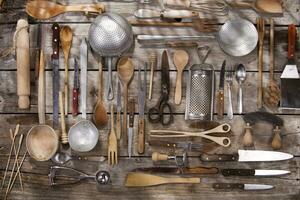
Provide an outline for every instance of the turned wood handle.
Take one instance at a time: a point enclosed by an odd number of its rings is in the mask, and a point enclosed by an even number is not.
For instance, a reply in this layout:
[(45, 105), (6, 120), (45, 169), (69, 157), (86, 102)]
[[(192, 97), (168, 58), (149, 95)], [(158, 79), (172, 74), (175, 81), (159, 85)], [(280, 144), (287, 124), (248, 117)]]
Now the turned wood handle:
[(297, 32), (296, 31), (296, 26), (294, 24), (290, 24), (288, 27), (288, 59), (294, 59), (295, 57), (295, 52), (296, 36)]
[(118, 110), (117, 112), (116, 121), (116, 135), (118, 140), (120, 140), (121, 136), (121, 114)]
[(175, 6), (189, 8), (191, 4), (190, 0), (163, 0), (163, 4), (166, 6)]
[(138, 123), (138, 152), (139, 154), (143, 154), (145, 149), (145, 121), (144, 117), (140, 117)]
[(61, 138), (62, 144), (67, 144), (68, 142), (68, 137), (66, 131), (65, 117), (64, 112), (63, 96), (63, 94), (60, 90), (59, 95), (59, 104), (61, 120), (61, 127), (62, 131), (61, 134)]
[(182, 95), (182, 78), (183, 70), (178, 70), (177, 72), (176, 81), (175, 94), (175, 98), (174, 100), (175, 104), (179, 105), (181, 103)]
[(65, 11), (72, 12), (77, 11), (85, 12), (89, 13), (87, 12), (101, 13), (105, 12), (105, 8), (103, 4), (81, 4), (83, 5), (78, 4), (80, 5), (73, 5), (65, 6)]
[(162, 12), (163, 17), (166, 18), (192, 18), (197, 17), (199, 16), (198, 12), (187, 10), (166, 10)]
[(253, 142), (252, 132), (251, 129), (252, 129), (249, 123), (247, 123), (245, 127), (245, 133), (243, 139), (243, 143), (245, 147), (249, 147), (253, 146), (254, 143)]
[(169, 156), (166, 154), (162, 154), (157, 152), (153, 152), (152, 155), (152, 161), (156, 162), (157, 161), (164, 161), (168, 160)]
[(38, 85), (38, 108), (39, 124), (45, 124), (45, 77), (45, 70), (44, 55), (42, 49), (40, 52), (39, 64), (39, 68)]
[(282, 146), (281, 135), (280, 137), (281, 130), (278, 125), (277, 127), (276, 125), (276, 127), (273, 131), (274, 134), (271, 145), (274, 150), (277, 150), (281, 148)]
[(224, 90), (220, 90), (218, 91), (217, 104), (217, 110), (218, 118), (221, 119), (223, 118), (224, 110)]
[(28, 109), (30, 105), (30, 99), (29, 101), (30, 91), (30, 62), (29, 41), (29, 34), (27, 30), (28, 26), (28, 22), (24, 19), (20, 19), (17, 24), (16, 32), (15, 35), (16, 53), (17, 75), (17, 93), (19, 97), (18, 102), (18, 107), (21, 109)]

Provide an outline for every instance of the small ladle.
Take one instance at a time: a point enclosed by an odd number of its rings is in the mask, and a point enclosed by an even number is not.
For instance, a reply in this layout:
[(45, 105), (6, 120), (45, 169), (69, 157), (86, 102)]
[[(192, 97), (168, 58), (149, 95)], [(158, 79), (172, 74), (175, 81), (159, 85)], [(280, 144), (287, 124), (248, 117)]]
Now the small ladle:
[(239, 114), (242, 114), (243, 110), (243, 98), (242, 87), (242, 83), (245, 81), (246, 77), (246, 72), (245, 68), (243, 64), (239, 64), (236, 69), (236, 79), (238, 83), (239, 87), (238, 94), (238, 110)]

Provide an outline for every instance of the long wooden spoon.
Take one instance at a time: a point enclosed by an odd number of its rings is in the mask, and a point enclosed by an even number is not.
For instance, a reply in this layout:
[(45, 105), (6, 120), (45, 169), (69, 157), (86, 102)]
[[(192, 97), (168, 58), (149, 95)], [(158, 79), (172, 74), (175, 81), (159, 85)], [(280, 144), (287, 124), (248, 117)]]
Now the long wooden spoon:
[(189, 59), (189, 56), (187, 52), (183, 50), (176, 50), (174, 54), (173, 55), (173, 60), (175, 67), (176, 65), (177, 71), (176, 81), (175, 94), (175, 104), (177, 104), (177, 105), (181, 103), (182, 95), (182, 79), (183, 71), (185, 67), (188, 63)]
[(64, 106), (65, 110), (64, 111), (65, 115), (68, 115), (68, 99), (69, 95), (68, 94), (69, 88), (68, 81), (69, 83), (68, 68), (68, 63), (71, 46), (72, 45), (73, 33), (72, 29), (68, 26), (63, 26), (60, 31), (60, 40), (63, 51), (64, 57), (65, 72), (64, 87)]
[(107, 111), (106, 110), (102, 100), (102, 80), (103, 76), (102, 67), (101, 61), (99, 61), (99, 78), (98, 95), (98, 99), (94, 109), (93, 116), (93, 121), (95, 125), (99, 128), (101, 128), (107, 125), (108, 121)]
[(133, 63), (131, 58), (127, 57), (122, 57), (118, 62), (117, 66), (117, 70), (119, 78), (122, 83), (123, 87), (124, 108), (123, 111), (123, 125), (122, 129), (123, 129), (122, 133), (123, 139), (124, 144), (127, 145), (127, 112), (128, 92), (128, 86), (133, 76), (134, 72), (134, 68)]
[(138, 187), (151, 186), (164, 184), (177, 183), (200, 183), (200, 178), (192, 178), (172, 177), (165, 177), (154, 175), (142, 173), (134, 173), (132, 172), (128, 174), (125, 181), (125, 186), (130, 187)]
[(90, 13), (88, 12), (97, 13), (101, 13), (105, 11), (104, 5), (100, 4), (87, 4), (67, 5), (68, 6), (57, 4), (57, 3), (45, 0), (32, 0), (34, 1), (29, 1), (26, 5), (26, 12), (32, 17), (38, 19), (48, 19), (50, 18), (66, 12), (81, 12)]

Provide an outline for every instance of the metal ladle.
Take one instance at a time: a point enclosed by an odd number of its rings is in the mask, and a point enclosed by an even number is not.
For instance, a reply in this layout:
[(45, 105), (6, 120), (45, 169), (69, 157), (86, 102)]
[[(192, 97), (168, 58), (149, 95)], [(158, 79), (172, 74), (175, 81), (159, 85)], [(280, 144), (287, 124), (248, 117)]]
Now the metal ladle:
[(243, 98), (242, 87), (242, 83), (245, 81), (246, 77), (246, 72), (245, 68), (243, 64), (239, 64), (236, 69), (236, 79), (238, 83), (239, 87), (238, 94), (238, 111), (240, 115), (243, 111)]

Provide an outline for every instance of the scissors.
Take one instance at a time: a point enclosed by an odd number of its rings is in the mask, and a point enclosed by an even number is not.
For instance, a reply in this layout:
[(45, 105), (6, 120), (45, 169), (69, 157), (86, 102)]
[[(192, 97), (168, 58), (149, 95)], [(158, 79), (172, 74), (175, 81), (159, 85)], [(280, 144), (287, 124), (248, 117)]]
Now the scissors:
[[(169, 103), (167, 102), (169, 101), (170, 83), (169, 67), (168, 56), (166, 50), (164, 50), (162, 55), (161, 66), (161, 95), (159, 100), (156, 105), (149, 110), (148, 115), (149, 121), (152, 123), (156, 123), (161, 122), (162, 125), (168, 125), (172, 123), (173, 121), (173, 114), (172, 109)], [(166, 115), (165, 111), (166, 112), (168, 113)]]

